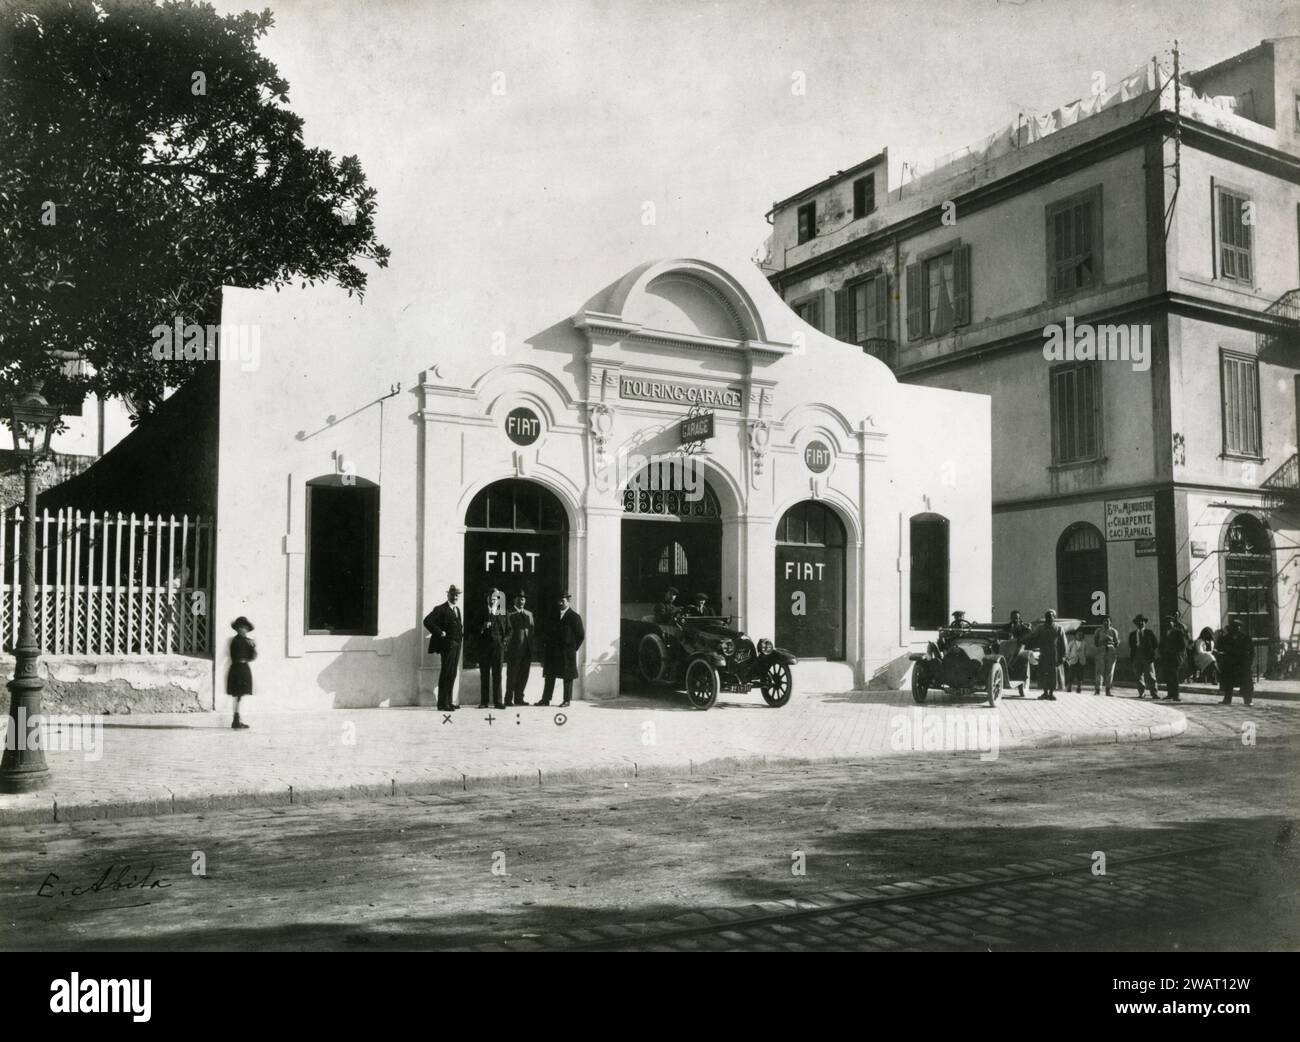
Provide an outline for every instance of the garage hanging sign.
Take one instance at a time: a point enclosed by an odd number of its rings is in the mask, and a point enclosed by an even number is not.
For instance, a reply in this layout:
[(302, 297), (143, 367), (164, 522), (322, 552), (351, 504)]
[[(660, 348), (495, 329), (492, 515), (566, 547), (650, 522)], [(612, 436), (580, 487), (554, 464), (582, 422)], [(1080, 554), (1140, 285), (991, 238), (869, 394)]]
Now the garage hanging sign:
[(1137, 499), (1109, 500), (1105, 502), (1105, 525), (1107, 541), (1155, 540), (1155, 511), (1154, 496)]

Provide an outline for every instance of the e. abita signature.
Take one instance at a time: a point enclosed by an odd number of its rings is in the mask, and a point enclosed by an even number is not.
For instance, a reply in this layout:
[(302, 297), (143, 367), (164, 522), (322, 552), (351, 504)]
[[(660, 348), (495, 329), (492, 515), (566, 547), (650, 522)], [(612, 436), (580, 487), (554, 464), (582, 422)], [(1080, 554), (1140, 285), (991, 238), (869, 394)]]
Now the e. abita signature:
[(59, 888), (60, 875), (50, 872), (37, 890), (37, 896), (51, 898), (58, 896), (67, 897), (78, 897), (93, 893), (170, 888), (172, 884), (163, 877), (153, 878), (157, 865), (152, 863), (143, 874), (133, 871), (131, 864), (108, 866), (95, 881), (87, 885)]

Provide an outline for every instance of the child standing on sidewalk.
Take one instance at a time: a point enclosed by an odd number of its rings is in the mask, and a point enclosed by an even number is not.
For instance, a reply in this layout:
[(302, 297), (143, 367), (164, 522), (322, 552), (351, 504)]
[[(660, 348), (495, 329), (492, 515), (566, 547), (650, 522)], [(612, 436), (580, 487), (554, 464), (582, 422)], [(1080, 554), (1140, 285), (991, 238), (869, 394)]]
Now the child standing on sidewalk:
[(251, 669), (249, 663), (256, 658), (256, 645), (247, 635), (255, 628), (245, 616), (240, 616), (230, 624), (236, 632), (236, 636), (231, 639), (230, 650), (231, 663), (228, 671), (227, 686), (227, 694), (235, 698), (235, 704), (232, 729), (248, 729), (248, 725), (241, 721), (239, 709), (241, 698), (253, 694)]
[(1077, 629), (1072, 634), (1067, 649), (1066, 657), (1067, 671), (1067, 690), (1072, 689), (1077, 692), (1081, 692), (1081, 687), (1085, 674), (1087, 663), (1087, 651), (1085, 642)]

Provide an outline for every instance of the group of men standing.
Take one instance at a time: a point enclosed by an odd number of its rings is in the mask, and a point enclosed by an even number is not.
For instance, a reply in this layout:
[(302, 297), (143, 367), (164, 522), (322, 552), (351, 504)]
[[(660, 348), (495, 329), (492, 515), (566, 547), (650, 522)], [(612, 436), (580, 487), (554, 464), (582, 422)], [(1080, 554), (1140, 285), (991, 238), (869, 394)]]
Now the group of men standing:
[[(521, 589), (514, 596), (510, 612), (503, 609), (504, 593), (494, 588), (485, 593), (485, 603), (466, 628), (459, 604), (461, 591), (453, 583), (447, 591), (447, 600), (433, 609), (423, 620), (429, 635), (428, 651), (440, 655), (437, 709), (454, 712), (453, 696), (464, 641), (468, 633), (480, 670), (480, 708), (504, 709), (510, 706), (551, 705), (556, 679), (563, 680), (563, 708), (571, 704), (573, 682), (578, 676), (577, 654), (586, 637), (582, 617), (570, 607), (571, 597), (567, 591), (558, 597), (555, 607), (544, 615), (540, 629)], [(538, 642), (542, 653), (544, 685), (540, 702), (528, 704), (523, 698)], [(503, 667), (505, 672), (504, 691), (502, 683)]]
[[(1111, 623), (1111, 615), (1103, 614), (1095, 631), (1086, 638), (1076, 632), (1068, 644), (1053, 610), (1046, 611), (1044, 622), (1035, 629), (1024, 623), (1019, 611), (1012, 612), (1009, 627), (1011, 638), (1039, 651), (1039, 681), (1042, 700), (1055, 700), (1055, 691), (1060, 687), (1082, 689), (1082, 677), (1087, 664), (1092, 663), (1094, 694), (1111, 696), (1120, 635)], [(1166, 615), (1163, 634), (1159, 636), (1147, 628), (1148, 618), (1140, 613), (1133, 618), (1133, 627), (1127, 641), (1140, 699), (1148, 694), (1158, 701), (1157, 666), (1164, 679), (1167, 701), (1181, 702), (1180, 684), (1197, 645), (1175, 614)], [(1234, 690), (1239, 689), (1245, 704), (1252, 703), (1254, 645), (1239, 619), (1234, 619), (1217, 635), (1206, 628), (1199, 641), (1213, 646), (1201, 650), (1212, 654), (1218, 668), (1221, 704), (1231, 704)]]

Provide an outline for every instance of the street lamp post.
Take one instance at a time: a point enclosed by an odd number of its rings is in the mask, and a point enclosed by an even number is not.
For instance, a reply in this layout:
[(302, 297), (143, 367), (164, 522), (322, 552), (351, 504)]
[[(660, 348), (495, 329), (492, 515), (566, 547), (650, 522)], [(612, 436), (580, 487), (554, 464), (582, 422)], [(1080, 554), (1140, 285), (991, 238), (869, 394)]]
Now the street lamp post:
[(22, 534), (21, 607), (19, 638), (15, 651), (15, 676), (7, 685), (10, 695), (7, 736), (0, 766), (0, 793), (30, 792), (48, 785), (51, 777), (40, 740), (41, 697), (43, 682), (37, 673), (40, 649), (35, 636), (35, 549), (36, 475), (49, 450), (50, 439), (60, 414), (40, 393), (41, 383), (32, 383), (26, 391), (10, 403), (9, 416), (16, 452), (20, 458), (24, 479), (25, 501)]

